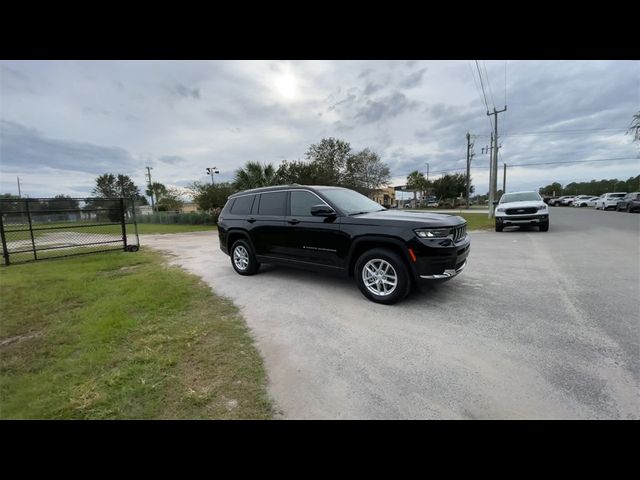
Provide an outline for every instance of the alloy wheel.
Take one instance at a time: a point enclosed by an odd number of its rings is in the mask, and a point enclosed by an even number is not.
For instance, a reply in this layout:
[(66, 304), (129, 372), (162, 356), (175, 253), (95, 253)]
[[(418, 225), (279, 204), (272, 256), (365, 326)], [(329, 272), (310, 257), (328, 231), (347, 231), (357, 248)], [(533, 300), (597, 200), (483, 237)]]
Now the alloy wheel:
[(233, 256), (234, 263), (236, 267), (240, 270), (246, 270), (249, 264), (249, 256), (247, 251), (244, 246), (239, 245), (234, 249)]
[(362, 279), (364, 284), (368, 291), (377, 296), (387, 296), (394, 292), (397, 286), (398, 279), (396, 271), (390, 263), (385, 260), (376, 258), (368, 261), (362, 269)]

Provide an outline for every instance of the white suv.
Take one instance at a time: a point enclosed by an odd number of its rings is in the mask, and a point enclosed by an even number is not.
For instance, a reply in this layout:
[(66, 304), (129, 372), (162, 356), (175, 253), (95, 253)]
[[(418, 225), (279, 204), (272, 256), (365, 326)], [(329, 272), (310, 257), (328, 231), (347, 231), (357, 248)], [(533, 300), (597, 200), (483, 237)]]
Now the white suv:
[(538, 226), (540, 231), (545, 232), (549, 230), (549, 209), (537, 192), (533, 191), (504, 193), (499, 202), (495, 211), (495, 232), (501, 232), (505, 226), (531, 225)]
[(615, 192), (613, 193), (605, 193), (597, 200), (595, 204), (595, 208), (598, 209), (607, 210), (611, 208), (616, 209), (618, 201), (622, 200), (626, 196), (627, 192)]

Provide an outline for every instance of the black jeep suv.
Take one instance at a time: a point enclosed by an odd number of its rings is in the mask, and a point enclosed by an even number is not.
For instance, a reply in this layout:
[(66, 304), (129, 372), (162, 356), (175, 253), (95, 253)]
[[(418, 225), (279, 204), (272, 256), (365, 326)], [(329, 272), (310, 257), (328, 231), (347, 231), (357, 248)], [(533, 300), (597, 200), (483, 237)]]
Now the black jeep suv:
[(230, 196), (218, 219), (218, 227), (220, 247), (225, 254), (230, 255), (233, 268), (242, 276), (256, 273), (261, 263), (295, 266), (318, 271), (328, 271), (355, 276), (357, 284), (364, 295), (375, 302), (391, 304), (405, 297), (415, 282), (423, 280), (446, 281), (461, 272), (465, 266), (470, 247), (465, 220), (457, 216), (387, 209), (355, 191), (339, 187), (305, 186), (295, 184), (246, 190)]

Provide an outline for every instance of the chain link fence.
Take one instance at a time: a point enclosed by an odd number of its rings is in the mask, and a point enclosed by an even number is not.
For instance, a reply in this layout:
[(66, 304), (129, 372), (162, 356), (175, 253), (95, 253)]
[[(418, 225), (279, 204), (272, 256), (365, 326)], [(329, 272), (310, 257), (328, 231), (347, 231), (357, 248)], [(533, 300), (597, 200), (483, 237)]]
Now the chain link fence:
[(140, 248), (136, 221), (134, 200), (125, 198), (27, 198), (25, 199), (0, 199), (0, 231), (4, 264), (17, 263), (91, 253), (114, 251), (136, 251)]

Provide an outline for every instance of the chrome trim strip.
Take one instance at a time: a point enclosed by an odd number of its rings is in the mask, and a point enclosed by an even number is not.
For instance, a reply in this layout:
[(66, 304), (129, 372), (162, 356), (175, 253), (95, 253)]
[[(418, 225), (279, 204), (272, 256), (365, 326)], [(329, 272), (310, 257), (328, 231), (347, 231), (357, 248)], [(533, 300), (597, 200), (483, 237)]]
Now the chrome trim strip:
[(438, 279), (449, 278), (457, 275), (465, 269), (466, 265), (466, 259), (465, 262), (461, 265), (459, 269), (455, 270), (456, 269), (446, 269), (442, 274), (430, 275), (421, 275), (420, 278), (425, 279)]

